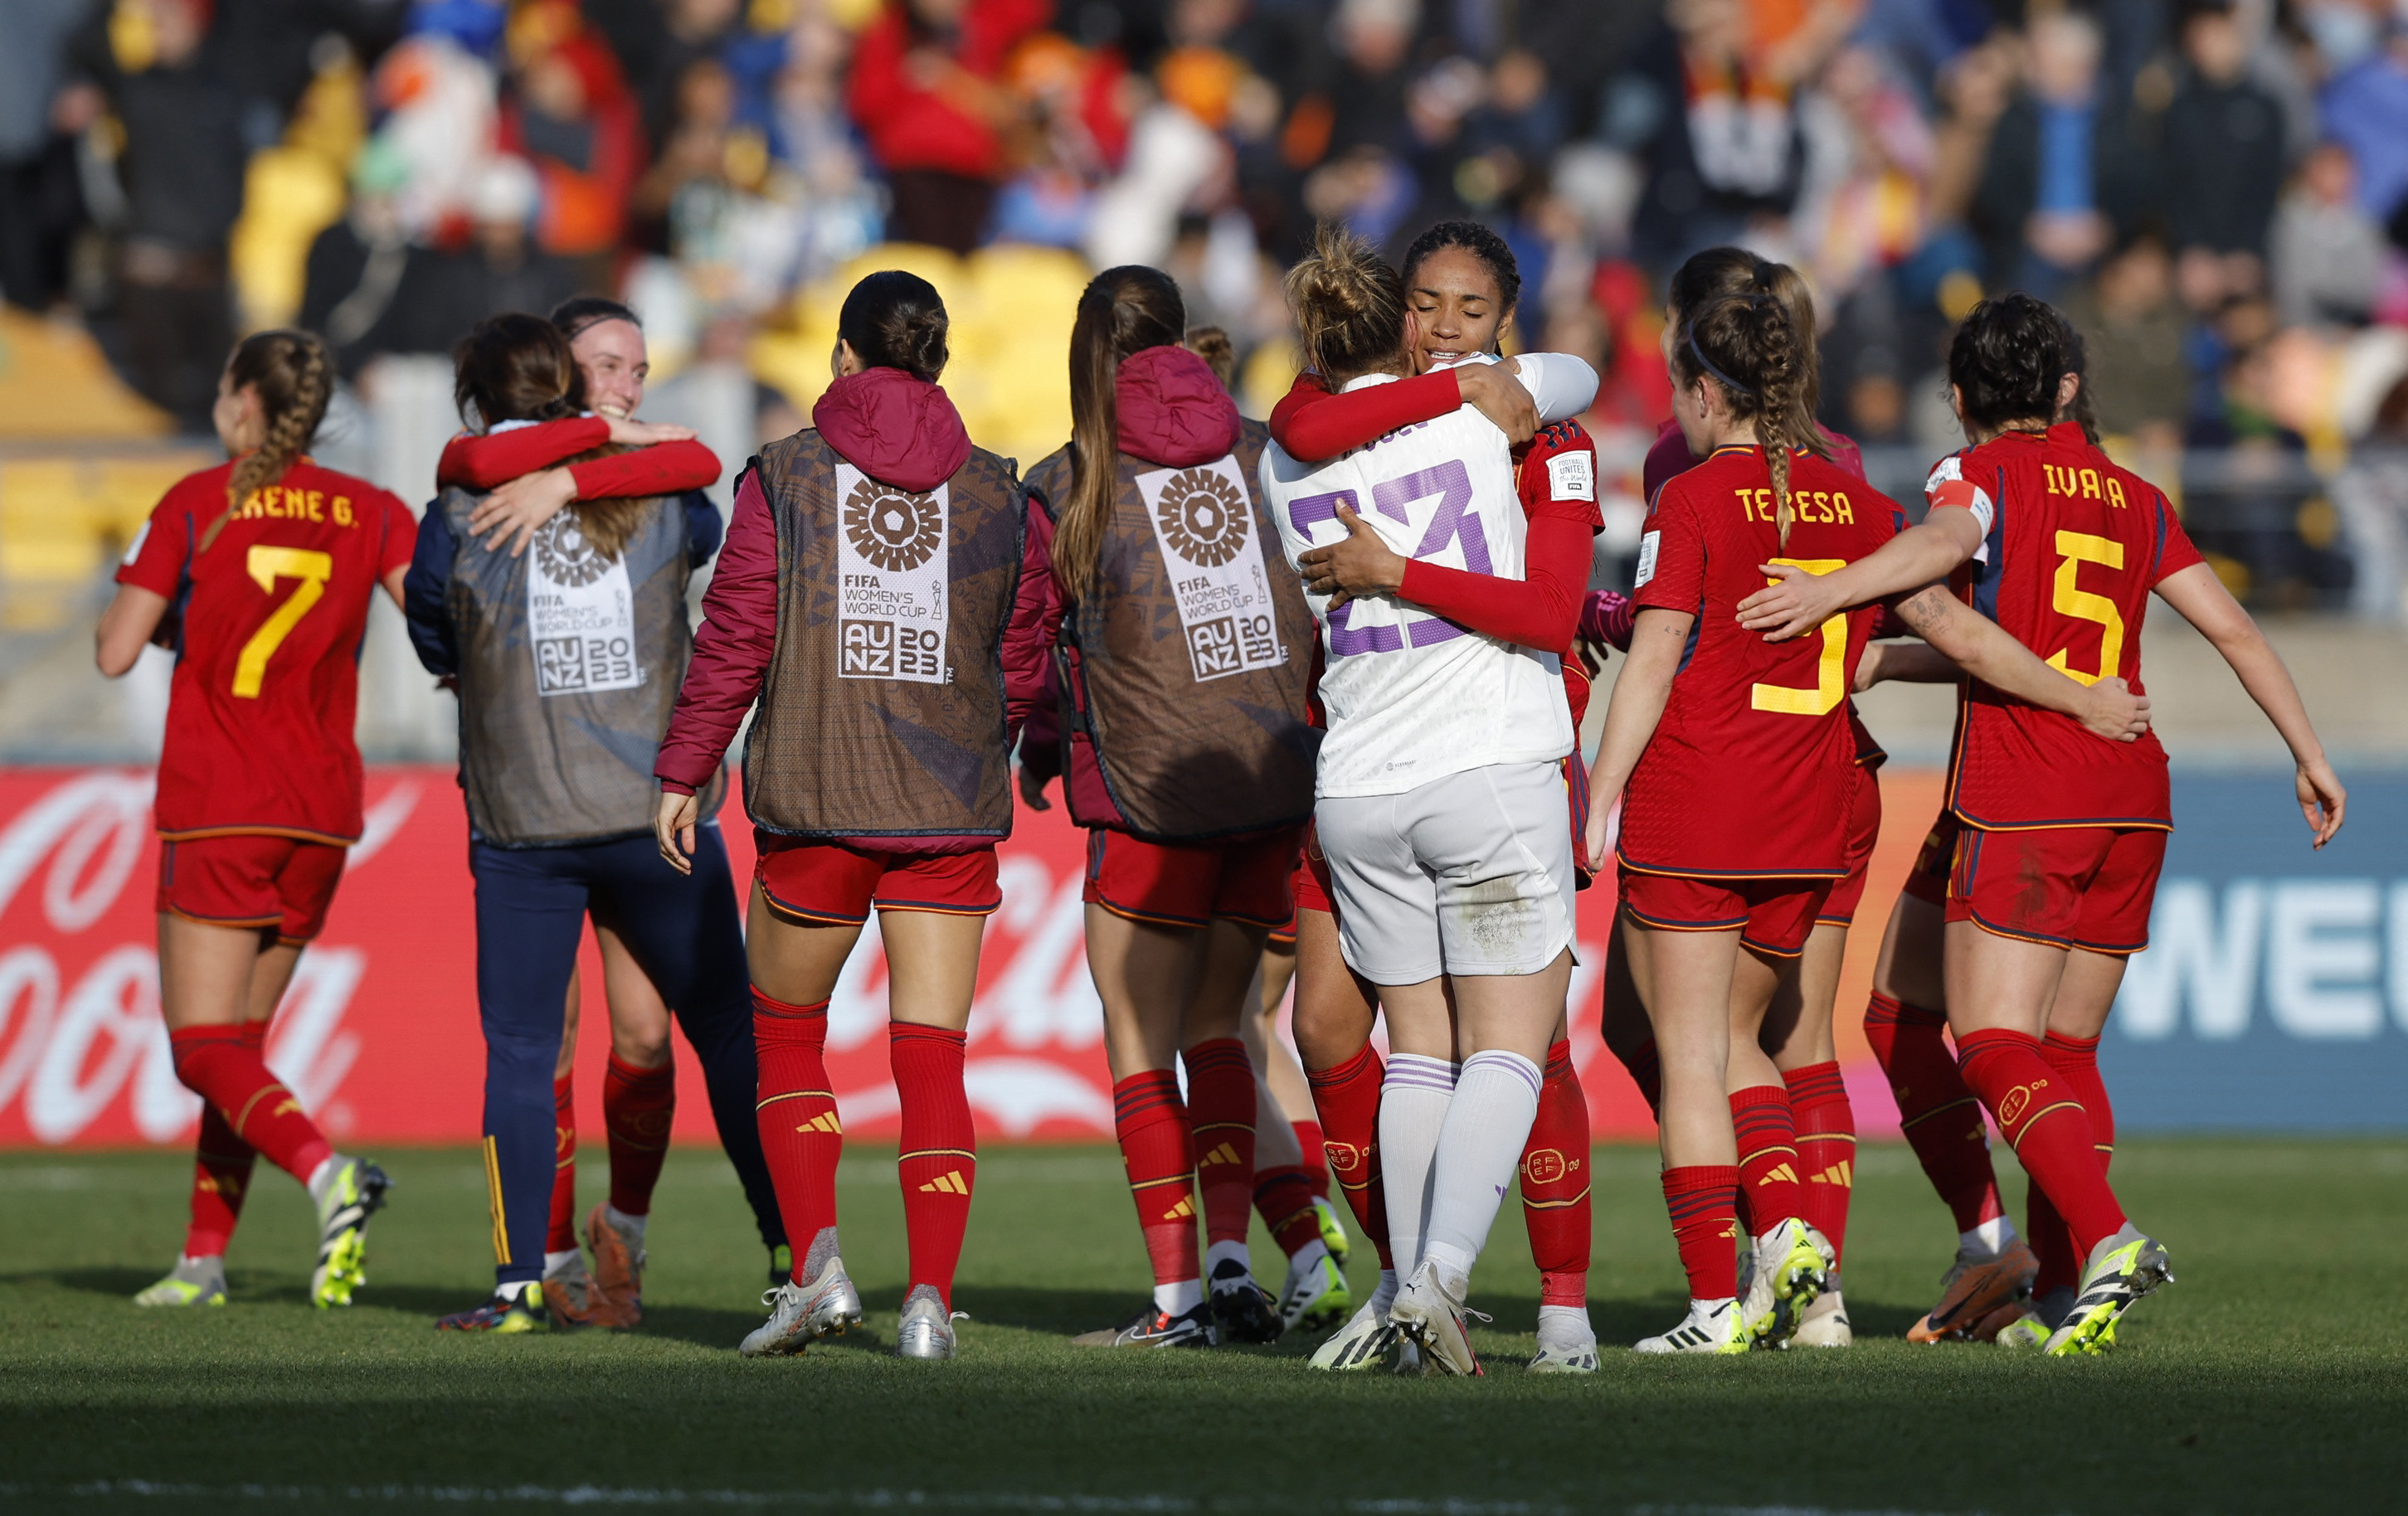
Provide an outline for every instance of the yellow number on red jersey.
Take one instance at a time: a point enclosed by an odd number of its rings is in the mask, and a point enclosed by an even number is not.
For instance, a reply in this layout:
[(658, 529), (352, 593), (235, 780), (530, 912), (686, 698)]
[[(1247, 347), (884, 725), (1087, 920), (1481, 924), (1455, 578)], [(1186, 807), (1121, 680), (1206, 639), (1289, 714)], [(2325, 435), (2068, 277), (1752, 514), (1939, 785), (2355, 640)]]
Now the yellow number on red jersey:
[[(1817, 684), (1811, 689), (1759, 682), (1751, 686), (1751, 707), (1757, 710), (1812, 716), (1825, 715), (1846, 697), (1845, 651), (1848, 638), (1847, 619), (1843, 613), (1828, 618), (1819, 627), (1822, 645), (1817, 663)], [(1798, 567), (1811, 574), (1826, 574), (1844, 567), (1847, 560), (1799, 560), (1778, 558), (1770, 560), (1773, 565)]]
[(321, 599), (333, 571), (332, 554), (323, 551), (268, 546), (251, 546), (246, 560), (246, 572), (265, 592), (272, 594), (278, 579), (289, 578), (300, 580), (291, 596), (272, 612), (239, 650), (231, 694), (247, 699), (259, 697), (267, 662), (297, 623)]

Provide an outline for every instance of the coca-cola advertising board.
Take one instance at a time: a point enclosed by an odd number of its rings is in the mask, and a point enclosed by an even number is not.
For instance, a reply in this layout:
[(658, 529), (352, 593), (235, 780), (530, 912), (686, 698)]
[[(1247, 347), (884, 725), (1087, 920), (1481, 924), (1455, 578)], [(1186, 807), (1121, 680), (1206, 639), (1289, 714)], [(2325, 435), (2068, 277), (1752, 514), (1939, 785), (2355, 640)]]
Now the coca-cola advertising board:
[[(134, 767), (0, 769), (0, 1146), (177, 1144), (190, 1139), (199, 1101), (176, 1080), (158, 1008), (151, 774)], [(366, 833), (351, 855), (323, 934), (304, 955), (268, 1041), (267, 1060), (336, 1139), (358, 1143), (452, 1143), (478, 1137), (483, 1061), (475, 994), (475, 948), (465, 814), (452, 771), (431, 766), (380, 766), (367, 774)], [(968, 1044), (968, 1089), (983, 1140), (1110, 1138), (1113, 1117), (1099, 1008), (1082, 956), (1083, 837), (1060, 812), (1023, 809), (1001, 856), (1002, 908), (988, 923)], [(1881, 920), (1938, 800), (1934, 776), (1908, 772), (1885, 777), (1887, 813), (1862, 931), (1856, 934), (1842, 994), (1842, 1051), (1862, 1132), (1895, 1131), (1895, 1111), (1848, 1008), (1860, 1008)], [(849, 1133), (891, 1137), (896, 1114), (886, 1053), (885, 964), (872, 922), (831, 999), (828, 1064)], [(1612, 912), (1611, 878), (1584, 894), (1573, 984), (1573, 1043), (1599, 1138), (1653, 1137), (1644, 1105), (1598, 1037), (1599, 976)], [(590, 934), (584, 948), (578, 1104), (597, 1112), (607, 1020)], [(698, 1071), (681, 1042), (677, 1136), (708, 1141), (712, 1134)], [(724, 834), (738, 880), (750, 877), (751, 832), (731, 804)]]

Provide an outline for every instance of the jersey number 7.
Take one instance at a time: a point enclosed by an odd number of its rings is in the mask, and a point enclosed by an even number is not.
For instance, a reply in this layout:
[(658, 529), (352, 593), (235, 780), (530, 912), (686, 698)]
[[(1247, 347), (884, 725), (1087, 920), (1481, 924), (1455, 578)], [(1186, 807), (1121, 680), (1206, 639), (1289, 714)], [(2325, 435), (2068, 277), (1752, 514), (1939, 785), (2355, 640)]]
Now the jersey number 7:
[(258, 698), (268, 661), (302, 618), (320, 601), (333, 571), (332, 555), (324, 551), (255, 545), (248, 551), (246, 572), (264, 591), (272, 594), (278, 579), (294, 579), (299, 581), (294, 593), (269, 615), (239, 650), (231, 693), (236, 697)]
[[(1845, 612), (1828, 618), (1820, 624), (1821, 650), (1817, 662), (1817, 683), (1813, 689), (1758, 682), (1751, 686), (1751, 708), (1756, 710), (1811, 716), (1823, 716), (1840, 704), (1846, 696), (1845, 653), (1848, 635)], [(1817, 576), (1844, 568), (1847, 560), (1799, 560), (1777, 558), (1769, 561), (1775, 565), (1793, 566)], [(1769, 584), (1780, 584), (1780, 579), (1767, 579)]]

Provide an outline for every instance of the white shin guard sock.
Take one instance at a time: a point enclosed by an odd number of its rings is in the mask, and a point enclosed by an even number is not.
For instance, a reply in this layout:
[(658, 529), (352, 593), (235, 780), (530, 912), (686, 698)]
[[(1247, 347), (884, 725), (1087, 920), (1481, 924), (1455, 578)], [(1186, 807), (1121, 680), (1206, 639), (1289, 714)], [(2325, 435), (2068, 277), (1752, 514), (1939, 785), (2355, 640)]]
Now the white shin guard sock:
[(1516, 1052), (1496, 1050), (1475, 1053), (1463, 1064), (1441, 1130), (1434, 1166), (1428, 1220), (1423, 1237), (1422, 1258), (1438, 1264), (1452, 1288), (1460, 1286), (1483, 1247), (1502, 1200), (1512, 1184), (1534, 1119), (1543, 1077), (1539, 1065)]
[(1419, 1262), (1422, 1237), (1429, 1213), (1431, 1171), (1455, 1085), (1455, 1065), (1443, 1059), (1398, 1052), (1389, 1057), (1383, 1077), (1378, 1130), (1391, 1251), (1399, 1278), (1409, 1278)]

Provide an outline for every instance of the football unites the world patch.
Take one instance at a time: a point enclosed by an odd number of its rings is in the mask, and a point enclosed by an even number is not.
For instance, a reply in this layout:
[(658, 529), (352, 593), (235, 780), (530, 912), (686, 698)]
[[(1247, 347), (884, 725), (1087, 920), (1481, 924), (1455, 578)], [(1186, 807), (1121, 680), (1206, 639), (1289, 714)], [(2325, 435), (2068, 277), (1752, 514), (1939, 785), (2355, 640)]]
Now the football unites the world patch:
[(1279, 637), (1276, 613), (1244, 475), (1233, 455), (1186, 469), (1161, 469), (1137, 475), (1137, 482), (1168, 576), (1195, 679), (1199, 682), (1283, 664), (1287, 656)]
[(879, 482), (841, 461), (837, 465), (839, 677), (944, 683), (951, 678), (946, 654), (949, 577), (949, 486), (941, 483), (929, 493), (909, 493)]

